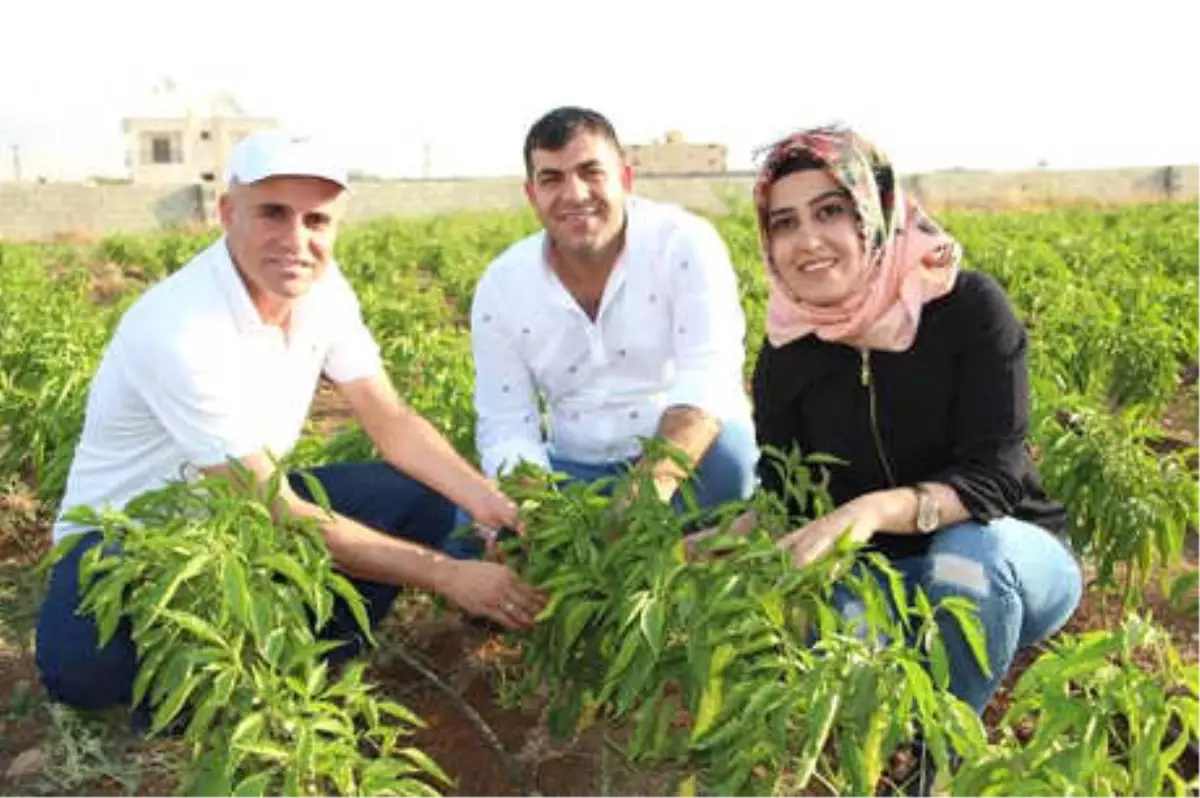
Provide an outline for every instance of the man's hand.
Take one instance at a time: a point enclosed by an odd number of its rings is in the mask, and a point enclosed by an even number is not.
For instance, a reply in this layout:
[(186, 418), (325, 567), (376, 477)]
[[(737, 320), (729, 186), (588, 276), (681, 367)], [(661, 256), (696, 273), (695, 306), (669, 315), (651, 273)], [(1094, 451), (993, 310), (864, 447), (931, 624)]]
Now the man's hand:
[(869, 494), (849, 502), (776, 541), (778, 546), (790, 550), (796, 567), (803, 567), (831, 551), (841, 536), (848, 528), (851, 539), (856, 542), (867, 542), (881, 526), (882, 516), (872, 501), (868, 499)]
[[(655, 435), (683, 456), (690, 468), (695, 468), (719, 435), (721, 426), (719, 421), (698, 408), (685, 405), (674, 405), (665, 410)], [(688, 477), (688, 471), (670, 457), (663, 457), (652, 463), (643, 458), (637, 466), (649, 472), (656, 494), (661, 501), (670, 502), (679, 486)], [(636, 483), (633, 487), (635, 497), (637, 489)]]
[(487, 617), (510, 629), (521, 629), (531, 627), (535, 617), (545, 605), (545, 596), (522, 582), (505, 566), (490, 562), (472, 561), (453, 561), (447, 564), (448, 574), (439, 591), (466, 612)]
[(520, 522), (517, 505), (497, 489), (489, 479), (490, 491), (482, 493), (479, 501), (469, 511), (473, 517), (472, 532), (485, 543), (485, 558), (496, 563), (503, 558), (497, 544), (502, 532), (508, 530), (523, 536), (525, 529), (524, 525)]
[(483, 488), (475, 492), (470, 505), (465, 508), (472, 518), (480, 535), (486, 540), (494, 539), (499, 530), (506, 527), (520, 532), (524, 532), (519, 517), (517, 504), (506, 496), (490, 480), (485, 483)]

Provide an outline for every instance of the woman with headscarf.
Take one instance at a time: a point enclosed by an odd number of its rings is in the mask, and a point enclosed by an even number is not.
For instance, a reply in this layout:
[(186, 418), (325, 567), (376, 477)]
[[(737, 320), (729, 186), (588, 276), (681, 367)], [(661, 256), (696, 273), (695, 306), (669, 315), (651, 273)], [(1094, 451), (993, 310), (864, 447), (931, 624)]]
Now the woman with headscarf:
[[(1019, 649), (1057, 631), (1073, 613), (1081, 596), (1081, 572), (1063, 537), (1065, 510), (1043, 492), (1025, 440), (1028, 411), (1026, 334), (1001, 287), (985, 273), (959, 269), (960, 247), (903, 192), (886, 158), (862, 136), (841, 127), (822, 127), (793, 134), (768, 149), (754, 188), (762, 250), (769, 277), (767, 333), (752, 380), (759, 445), (834, 455), (845, 464), (830, 466), (829, 490), (837, 508), (781, 538), (800, 567), (830, 550), (843, 531), (889, 558), (910, 589), (919, 586), (933, 603), (950, 596), (966, 596), (978, 605), (991, 673), (983, 673), (954, 620), (941, 623), (950, 667), (950, 690), (981, 713)], [(777, 470), (764, 461), (760, 475), (765, 488), (784, 493)]]

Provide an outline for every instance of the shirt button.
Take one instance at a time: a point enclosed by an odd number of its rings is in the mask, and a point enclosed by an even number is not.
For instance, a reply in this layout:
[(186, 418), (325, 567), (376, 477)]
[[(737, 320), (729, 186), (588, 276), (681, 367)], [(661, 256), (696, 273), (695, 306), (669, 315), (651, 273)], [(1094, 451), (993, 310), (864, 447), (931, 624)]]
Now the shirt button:
[(639, 412), (636, 410), (632, 410), (634, 411), (630, 411), (629, 416), (632, 419), (637, 419), (639, 416)]
[(502, 386), (502, 390), (505, 394), (510, 392), (510, 385), (506, 384)]
[(578, 369), (576, 365), (572, 364), (568, 369), (568, 372), (572, 374), (576, 373)]
[(572, 420), (577, 421), (580, 419), (580, 413), (576, 411), (577, 412), (573, 412), (571, 416)]
[(491, 314), (484, 314), (482, 317), (482, 321), (486, 323), (486, 322), (490, 322), (491, 318)]
[(618, 353), (620, 357), (626, 357), (627, 353), (627, 349), (621, 348)]

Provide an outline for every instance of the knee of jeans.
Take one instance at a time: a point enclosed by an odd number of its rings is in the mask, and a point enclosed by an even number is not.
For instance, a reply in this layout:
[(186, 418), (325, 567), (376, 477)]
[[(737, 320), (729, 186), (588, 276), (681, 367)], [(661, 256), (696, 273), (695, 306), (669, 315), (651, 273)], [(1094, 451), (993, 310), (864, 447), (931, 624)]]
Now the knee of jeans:
[(42, 685), (52, 700), (81, 709), (101, 709), (126, 703), (130, 700), (137, 667), (136, 655), (131, 642), (125, 644), (120, 640), (111, 641), (104, 649), (88, 651), (70, 641), (56, 641), (39, 634), (35, 659)]
[(938, 598), (950, 595), (962, 596), (979, 601), (986, 600), (1013, 591), (1012, 580), (1004, 574), (1004, 570), (995, 564), (956, 552), (933, 552), (930, 556), (927, 584), (928, 591)]
[(1047, 637), (1062, 628), (1078, 608), (1083, 595), (1083, 575), (1078, 563), (1072, 558), (1068, 567), (1064, 567), (1051, 584), (1053, 589), (1039, 595), (1040, 600), (1030, 601), (1026, 606), (1025, 623), (1022, 630), (1022, 639), (1024, 644)]

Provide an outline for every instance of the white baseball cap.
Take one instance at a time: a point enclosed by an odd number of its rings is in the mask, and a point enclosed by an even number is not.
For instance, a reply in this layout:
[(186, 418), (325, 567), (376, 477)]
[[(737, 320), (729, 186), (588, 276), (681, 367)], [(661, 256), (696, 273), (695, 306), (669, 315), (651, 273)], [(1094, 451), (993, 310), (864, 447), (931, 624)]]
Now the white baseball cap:
[(225, 171), (225, 182), (249, 184), (274, 176), (304, 176), (323, 178), (348, 189), (348, 172), (342, 163), (323, 142), (314, 137), (292, 131), (274, 128), (253, 132), (239, 140), (232, 150)]

